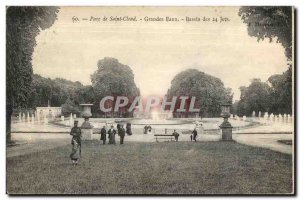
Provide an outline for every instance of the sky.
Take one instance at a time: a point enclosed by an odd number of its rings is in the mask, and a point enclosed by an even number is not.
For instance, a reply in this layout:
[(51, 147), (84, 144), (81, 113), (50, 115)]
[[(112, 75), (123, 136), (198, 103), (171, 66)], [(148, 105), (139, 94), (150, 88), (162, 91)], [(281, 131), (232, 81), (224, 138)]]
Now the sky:
[[(194, 68), (221, 79), (226, 87), (232, 88), (234, 95), (234, 100), (238, 100), (240, 96), (239, 86), (248, 86), (252, 78), (259, 78), (263, 81), (267, 80), (269, 76), (284, 72), (287, 68), (287, 62), (282, 45), (274, 42), (270, 43), (268, 40), (257, 42), (257, 38), (250, 37), (247, 32), (247, 28), (238, 15), (238, 7), (61, 7), (58, 18), (52, 27), (41, 32), (37, 37), (37, 45), (34, 51), (32, 63), (34, 73), (51, 78), (61, 77), (73, 81), (79, 81), (85, 85), (91, 84), (90, 76), (97, 68), (97, 61), (106, 57), (115, 57), (120, 63), (130, 66), (135, 76), (135, 82), (140, 89), (142, 96), (151, 95), (165, 95), (175, 75), (184, 70)], [(121, 17), (125, 16), (136, 17), (137, 22), (128, 22), (102, 21), (103, 17), (112, 17)], [(145, 21), (145, 17), (152, 18), (160, 17), (164, 19), (168, 17), (179, 18), (178, 22), (157, 21), (153, 22)], [(186, 17), (197, 17), (203, 20), (203, 16), (210, 18), (209, 22), (200, 21), (186, 22)], [(220, 17), (227, 18), (231, 21), (220, 23)], [(92, 18), (101, 18), (101, 21), (88, 21)], [(213, 22), (211, 18), (217, 18), (218, 22)], [(75, 17), (81, 21), (74, 22)], [(82, 20), (84, 18), (89, 20)]]

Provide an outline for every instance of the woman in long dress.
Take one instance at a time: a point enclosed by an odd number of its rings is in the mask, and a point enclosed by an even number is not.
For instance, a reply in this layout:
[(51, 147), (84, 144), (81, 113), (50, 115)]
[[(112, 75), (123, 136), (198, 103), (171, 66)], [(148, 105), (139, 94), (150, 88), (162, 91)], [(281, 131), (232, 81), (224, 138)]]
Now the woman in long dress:
[(109, 144), (116, 144), (115, 139), (116, 129), (115, 131), (114, 126), (111, 126), (111, 127), (108, 132), (109, 138)]

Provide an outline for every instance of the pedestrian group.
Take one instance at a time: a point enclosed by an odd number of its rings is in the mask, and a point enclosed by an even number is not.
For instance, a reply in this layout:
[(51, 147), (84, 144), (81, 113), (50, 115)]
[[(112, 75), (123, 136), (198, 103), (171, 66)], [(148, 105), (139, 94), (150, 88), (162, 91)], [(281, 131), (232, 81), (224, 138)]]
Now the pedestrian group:
[[(126, 132), (123, 124), (117, 124), (117, 130), (115, 129), (113, 125), (111, 125), (109, 130), (107, 132), (106, 130), (106, 126), (102, 126), (104, 127), (100, 130), (100, 141), (101, 139), (104, 146), (106, 143), (107, 137), (108, 139), (108, 144), (116, 144), (115, 134), (116, 135), (117, 133), (120, 138), (120, 145), (124, 144), (124, 142), (125, 134), (132, 135), (131, 128), (131, 124), (127, 122), (126, 128)], [(81, 129), (78, 125), (78, 121), (76, 119), (74, 122), (74, 127), (72, 127), (70, 134), (72, 137), (71, 143), (72, 145), (72, 150), (70, 156), (73, 165), (76, 166), (81, 156), (81, 135), (82, 137)], [(190, 140), (196, 142), (197, 140), (198, 133), (196, 129), (196, 128), (199, 130), (200, 134), (204, 133), (204, 129), (201, 123), (199, 127), (195, 127), (190, 136)], [(178, 142), (179, 137), (179, 133), (177, 133), (175, 129), (172, 134), (174, 137), (176, 142)], [(144, 128), (144, 133), (151, 132), (151, 126), (148, 126)]]

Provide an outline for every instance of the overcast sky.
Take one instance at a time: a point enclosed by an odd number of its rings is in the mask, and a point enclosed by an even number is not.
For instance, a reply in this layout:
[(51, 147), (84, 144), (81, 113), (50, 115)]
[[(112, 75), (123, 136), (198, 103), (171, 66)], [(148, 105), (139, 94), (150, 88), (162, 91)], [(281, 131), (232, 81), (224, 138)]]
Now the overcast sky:
[[(281, 73), (287, 69), (286, 60), (282, 45), (265, 41), (258, 43), (256, 38), (248, 36), (247, 28), (238, 15), (238, 7), (179, 7), (175, 8), (135, 7), (117, 7), (113, 8), (107, 7), (62, 7), (58, 15), (58, 19), (51, 28), (41, 32), (37, 38), (37, 44), (33, 56), (33, 72), (43, 76), (53, 78), (60, 77), (74, 81), (79, 81), (85, 84), (91, 84), (90, 76), (97, 68), (97, 61), (105, 57), (115, 57), (122, 63), (130, 66), (135, 75), (135, 82), (141, 91), (142, 95), (164, 95), (170, 86), (171, 81), (176, 74), (188, 68), (194, 68), (219, 78), (224, 82), (225, 86), (232, 88), (235, 100), (240, 98), (239, 86), (249, 85), (251, 78), (259, 78), (266, 81), (269, 76), (276, 73)], [(204, 16), (211, 18), (227, 17), (231, 20), (225, 23), (201, 22), (146, 22), (142, 20), (146, 17), (177, 17), (184, 20), (186, 16), (202, 18)], [(138, 22), (97, 22), (81, 21), (77, 23), (72, 23), (72, 17), (84, 18), (109, 16), (128, 16), (137, 16)]]

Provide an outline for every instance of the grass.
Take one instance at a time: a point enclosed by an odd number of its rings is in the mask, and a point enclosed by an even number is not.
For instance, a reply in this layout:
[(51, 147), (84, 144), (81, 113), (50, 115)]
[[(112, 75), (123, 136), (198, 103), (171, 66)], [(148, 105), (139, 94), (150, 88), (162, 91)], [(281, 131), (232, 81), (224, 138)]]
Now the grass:
[(232, 142), (203, 142), (193, 143), (185, 142), (137, 143), (127, 143), (123, 145), (111, 145), (99, 146), (98, 142), (83, 142), (82, 157), (78, 166), (73, 167), (70, 162), (69, 156), (71, 149), (71, 145), (60, 147), (53, 149), (11, 158), (7, 158), (7, 190), (9, 194), (188, 194), (228, 194), (293, 193), (292, 168), (292, 155), (283, 154), (264, 149), (247, 146)]

